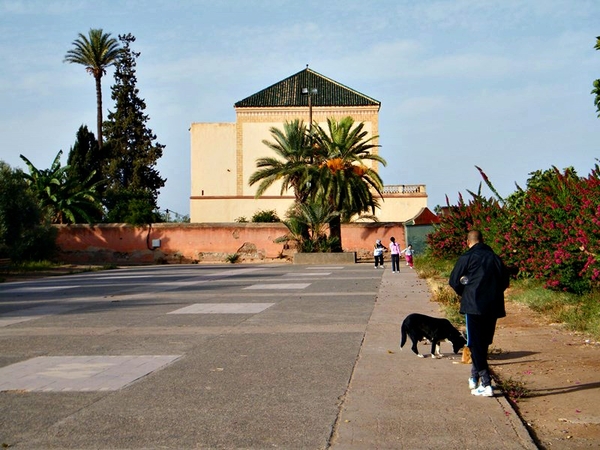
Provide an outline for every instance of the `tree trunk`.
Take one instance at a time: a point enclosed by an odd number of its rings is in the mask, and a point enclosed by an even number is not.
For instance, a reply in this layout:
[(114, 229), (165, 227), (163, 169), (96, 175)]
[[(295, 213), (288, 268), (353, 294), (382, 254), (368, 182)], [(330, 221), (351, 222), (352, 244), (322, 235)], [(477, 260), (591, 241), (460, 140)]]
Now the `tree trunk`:
[(329, 223), (330, 237), (337, 237), (338, 241), (336, 245), (332, 247), (332, 252), (343, 252), (342, 248), (341, 225), (341, 217), (336, 215)]
[(95, 77), (96, 86), (97, 106), (97, 133), (98, 149), (101, 150), (103, 141), (102, 130), (102, 101), (101, 80), (101, 74)]

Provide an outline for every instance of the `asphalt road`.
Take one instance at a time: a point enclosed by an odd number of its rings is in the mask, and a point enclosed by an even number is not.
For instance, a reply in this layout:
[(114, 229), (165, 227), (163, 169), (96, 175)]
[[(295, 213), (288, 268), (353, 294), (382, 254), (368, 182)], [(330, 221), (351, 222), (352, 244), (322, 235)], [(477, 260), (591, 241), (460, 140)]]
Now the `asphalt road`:
[(359, 354), (384, 271), (367, 264), (332, 267), (280, 265), (175, 265), (122, 269), (0, 285), (0, 425), (0, 444), (22, 449), (59, 448), (70, 449), (131, 448), (290, 448), (327, 449)]

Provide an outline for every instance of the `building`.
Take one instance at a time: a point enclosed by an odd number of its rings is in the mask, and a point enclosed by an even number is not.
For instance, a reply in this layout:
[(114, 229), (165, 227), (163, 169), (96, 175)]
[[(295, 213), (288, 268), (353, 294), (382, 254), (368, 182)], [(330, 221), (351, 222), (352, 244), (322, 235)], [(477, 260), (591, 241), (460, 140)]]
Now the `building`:
[[(300, 118), (307, 123), (315, 122), (325, 127), (328, 118), (340, 119), (347, 116), (353, 117), (356, 122), (363, 122), (370, 135), (378, 136), (378, 118), (380, 102), (307, 68), (244, 99), (235, 103), (236, 123), (192, 123), (190, 130), (191, 138), (191, 177), (190, 220), (195, 223), (232, 222), (242, 217), (250, 220), (255, 213), (262, 210), (275, 210), (282, 219), (293, 202), (293, 192), (285, 192), (282, 196), (280, 184), (271, 186), (262, 197), (255, 199), (257, 185), (249, 186), (248, 179), (256, 170), (256, 160), (273, 152), (262, 141), (271, 140), (270, 127), (282, 128), (285, 122)], [(376, 215), (381, 222), (402, 222), (412, 218), (428, 204), (424, 185), (394, 186), (385, 186), (381, 206)]]

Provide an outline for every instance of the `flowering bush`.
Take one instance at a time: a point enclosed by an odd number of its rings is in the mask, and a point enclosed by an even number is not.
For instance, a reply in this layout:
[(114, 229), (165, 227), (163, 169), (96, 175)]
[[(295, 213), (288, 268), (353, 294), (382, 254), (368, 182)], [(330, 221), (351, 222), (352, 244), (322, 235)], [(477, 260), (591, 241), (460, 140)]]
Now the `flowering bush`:
[(466, 233), (472, 229), (480, 229), (487, 242), (503, 259), (508, 266), (518, 268), (520, 276), (542, 279), (548, 288), (573, 292), (579, 294), (587, 292), (600, 285), (600, 170), (597, 163), (588, 177), (579, 177), (571, 167), (561, 172), (557, 168), (532, 173), (525, 190), (520, 188), (505, 201), (499, 197), (484, 173), (480, 170), (482, 177), (499, 199), (486, 198), (481, 195), (481, 185), (478, 194), (471, 193), (473, 198), (466, 204), (460, 195), (458, 205), (447, 207), (440, 224), (427, 240), (433, 255), (437, 257), (453, 257), (465, 251), (464, 242)]
[(600, 182), (598, 165), (587, 178), (580, 178), (572, 168), (567, 168), (562, 172), (555, 168), (542, 172), (534, 172), (528, 182), (527, 190), (521, 194), (521, 204), (511, 210), (512, 224), (505, 236), (505, 244), (502, 253), (506, 261), (514, 263), (522, 274), (544, 280), (547, 287), (568, 291), (580, 294), (588, 291), (600, 281), (600, 264), (597, 257), (600, 225)]
[(482, 197), (480, 188), (478, 194), (468, 191), (472, 197), (467, 203), (459, 193), (458, 205), (452, 207), (446, 197), (447, 207), (441, 210), (440, 222), (433, 233), (429, 234), (427, 240), (433, 256), (442, 258), (455, 257), (463, 253), (466, 249), (466, 234), (469, 230), (476, 229), (481, 231), (486, 238), (486, 242), (497, 252), (502, 246), (502, 231), (507, 223), (505, 210), (502, 205), (497, 199)]

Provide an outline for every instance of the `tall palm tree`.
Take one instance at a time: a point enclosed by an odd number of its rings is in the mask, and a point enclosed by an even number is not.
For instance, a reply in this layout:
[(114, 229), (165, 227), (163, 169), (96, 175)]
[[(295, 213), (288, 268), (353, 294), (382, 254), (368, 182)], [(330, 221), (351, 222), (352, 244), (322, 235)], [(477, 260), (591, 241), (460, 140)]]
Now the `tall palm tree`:
[[(593, 82), (594, 89), (590, 93), (595, 95), (594, 103), (597, 109), (598, 115), (599, 118), (600, 116), (600, 79), (598, 79)], [(596, 42), (595, 48), (596, 50), (600, 50), (600, 36), (598, 36)]]
[(297, 119), (290, 122), (284, 123), (283, 131), (273, 126), (270, 130), (275, 142), (263, 140), (264, 144), (276, 152), (277, 157), (265, 157), (257, 159), (257, 171), (250, 176), (249, 181), (250, 186), (260, 182), (256, 192), (256, 198), (260, 197), (267, 189), (277, 181), (281, 181), (281, 194), (291, 189), (294, 193), (296, 204), (303, 203), (308, 197), (311, 187), (310, 178), (311, 164), (310, 166), (311, 154), (310, 142), (306, 126), (302, 120)]
[(85, 66), (87, 72), (93, 75), (96, 86), (97, 108), (97, 137), (99, 150), (102, 150), (102, 97), (101, 82), (102, 76), (106, 74), (106, 68), (115, 63), (121, 51), (119, 44), (117, 39), (111, 37), (110, 33), (104, 33), (102, 29), (90, 29), (87, 37), (80, 32), (78, 38), (72, 43), (74, 48), (68, 51), (63, 62), (82, 64), (81, 65)]
[(367, 137), (369, 133), (364, 130), (364, 123), (355, 124), (354, 119), (346, 117), (338, 121), (331, 119), (327, 119), (327, 130), (317, 125), (315, 136), (315, 144), (318, 149), (315, 162), (319, 165), (319, 179), (317, 183), (317, 191), (313, 194), (340, 215), (334, 216), (330, 222), (330, 236), (337, 239), (338, 247), (334, 250), (342, 252), (341, 227), (342, 220), (347, 221), (352, 217), (370, 211), (373, 215), (378, 205), (376, 194), (380, 197), (383, 183), (376, 170), (364, 163), (371, 160), (386, 165), (386, 161), (371, 150), (379, 146), (373, 142), (378, 136)]

